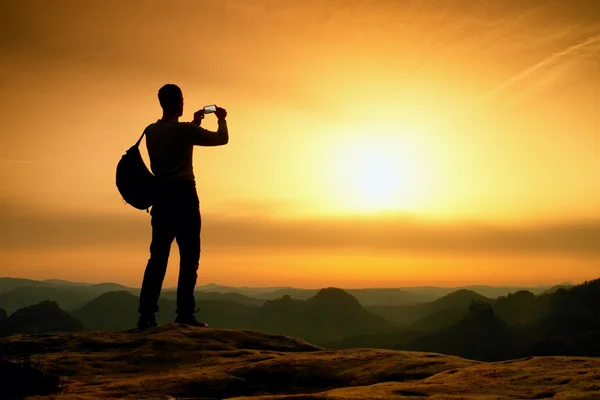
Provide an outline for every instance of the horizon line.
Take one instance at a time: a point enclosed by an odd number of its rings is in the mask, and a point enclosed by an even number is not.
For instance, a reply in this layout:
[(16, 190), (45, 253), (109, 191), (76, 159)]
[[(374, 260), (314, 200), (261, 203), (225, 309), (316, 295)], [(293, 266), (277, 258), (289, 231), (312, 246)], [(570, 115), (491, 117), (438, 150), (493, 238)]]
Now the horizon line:
[[(239, 289), (271, 289), (278, 290), (283, 289), (306, 290), (320, 290), (328, 288), (335, 288), (343, 290), (396, 289), (421, 289), (428, 288), (451, 289), (458, 289), (476, 287), (501, 288), (549, 288), (567, 285), (575, 286), (594, 279), (590, 279), (585, 281), (577, 282), (565, 281), (548, 284), (533, 284), (529, 285), (523, 284), (514, 284), (510, 285), (506, 284), (499, 285), (481, 284), (467, 284), (451, 286), (420, 285), (418, 286), (371, 286), (351, 288), (347, 287), (329, 285), (309, 288), (307, 287), (297, 287), (288, 285), (260, 286), (238, 286), (223, 284), (212, 282), (196, 285), (195, 290), (199, 290), (199, 288), (210, 286), (218, 286), (226, 288)], [(50, 281), (64, 282), (70, 284), (91, 286), (107, 284), (112, 284), (122, 286), (129, 289), (141, 289), (141, 287), (130, 286), (116, 282), (106, 281), (94, 283), (90, 282), (81, 282), (55, 278), (38, 279), (6, 276), (1, 276), (0, 279), (20, 279), (40, 282), (53, 283)], [(178, 286), (165, 286), (161, 290), (169, 290), (176, 289)]]

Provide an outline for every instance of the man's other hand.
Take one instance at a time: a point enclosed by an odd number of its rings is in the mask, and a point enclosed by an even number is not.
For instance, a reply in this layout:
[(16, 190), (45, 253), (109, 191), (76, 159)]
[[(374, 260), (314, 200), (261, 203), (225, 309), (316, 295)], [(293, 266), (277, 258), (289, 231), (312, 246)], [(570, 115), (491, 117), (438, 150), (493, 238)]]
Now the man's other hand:
[(201, 123), (205, 116), (205, 113), (203, 109), (202, 109), (195, 112), (194, 115), (193, 123), (194, 123), (197, 125), (201, 125)]
[(215, 114), (219, 120), (221, 120), (225, 119), (227, 115), (227, 111), (223, 108), (219, 107), (217, 107), (215, 113)]

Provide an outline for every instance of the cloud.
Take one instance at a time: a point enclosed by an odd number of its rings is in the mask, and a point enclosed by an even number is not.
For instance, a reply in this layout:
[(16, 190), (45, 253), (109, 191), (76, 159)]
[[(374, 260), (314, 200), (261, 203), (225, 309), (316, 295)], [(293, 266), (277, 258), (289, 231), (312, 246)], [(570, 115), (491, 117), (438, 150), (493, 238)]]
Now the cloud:
[[(600, 258), (600, 220), (576, 221), (525, 226), (500, 227), (484, 224), (462, 223), (436, 223), (398, 217), (373, 219), (365, 218), (287, 220), (270, 218), (266, 215), (254, 214), (243, 217), (218, 214), (204, 214), (203, 219), (203, 246), (236, 249), (261, 249), (267, 251), (341, 250), (345, 249), (401, 253), (417, 253), (434, 256), (448, 254), (466, 256), (491, 255), (544, 255), (593, 258)], [(16, 208), (5, 203), (0, 210), (0, 249), (23, 249), (84, 247), (89, 246), (140, 244), (150, 240), (150, 217), (146, 214), (132, 212), (128, 216), (92, 214), (85, 215), (50, 212), (34, 212), (24, 207)]]
[(567, 47), (560, 51), (548, 55), (538, 62), (521, 71), (506, 81), (499, 85), (486, 96), (488, 100), (514, 85), (528, 79), (535, 77), (536, 74), (547, 68), (558, 66), (562, 63), (568, 60), (568, 57), (577, 56), (581, 56), (581, 51), (600, 42), (600, 34), (596, 34)]

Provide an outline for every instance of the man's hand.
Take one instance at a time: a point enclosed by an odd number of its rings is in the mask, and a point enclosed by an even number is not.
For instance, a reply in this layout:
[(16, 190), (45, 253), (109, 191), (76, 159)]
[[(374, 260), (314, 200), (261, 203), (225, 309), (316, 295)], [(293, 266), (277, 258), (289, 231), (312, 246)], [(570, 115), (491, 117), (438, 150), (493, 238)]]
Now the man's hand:
[(197, 125), (200, 126), (203, 119), (204, 119), (205, 115), (204, 110), (202, 109), (194, 113), (194, 118), (192, 122)]
[(217, 107), (215, 113), (215, 114), (219, 120), (223, 120), (225, 119), (227, 115), (227, 111), (223, 108), (219, 107)]

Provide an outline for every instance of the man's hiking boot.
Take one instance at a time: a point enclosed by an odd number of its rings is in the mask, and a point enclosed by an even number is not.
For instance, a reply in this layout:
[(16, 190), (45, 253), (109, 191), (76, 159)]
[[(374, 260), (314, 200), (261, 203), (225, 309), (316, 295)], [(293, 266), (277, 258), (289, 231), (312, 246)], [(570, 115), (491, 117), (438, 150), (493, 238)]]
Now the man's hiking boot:
[(139, 319), (137, 324), (137, 328), (140, 329), (144, 329), (156, 327), (159, 325), (156, 321), (156, 317), (155, 315), (147, 316), (142, 315)]
[(205, 322), (198, 321), (194, 315), (190, 315), (192, 316), (187, 316), (185, 317), (181, 316), (177, 316), (176, 320), (175, 318), (175, 323), (179, 323), (192, 326), (199, 327), (208, 327), (208, 324), (204, 323)]

